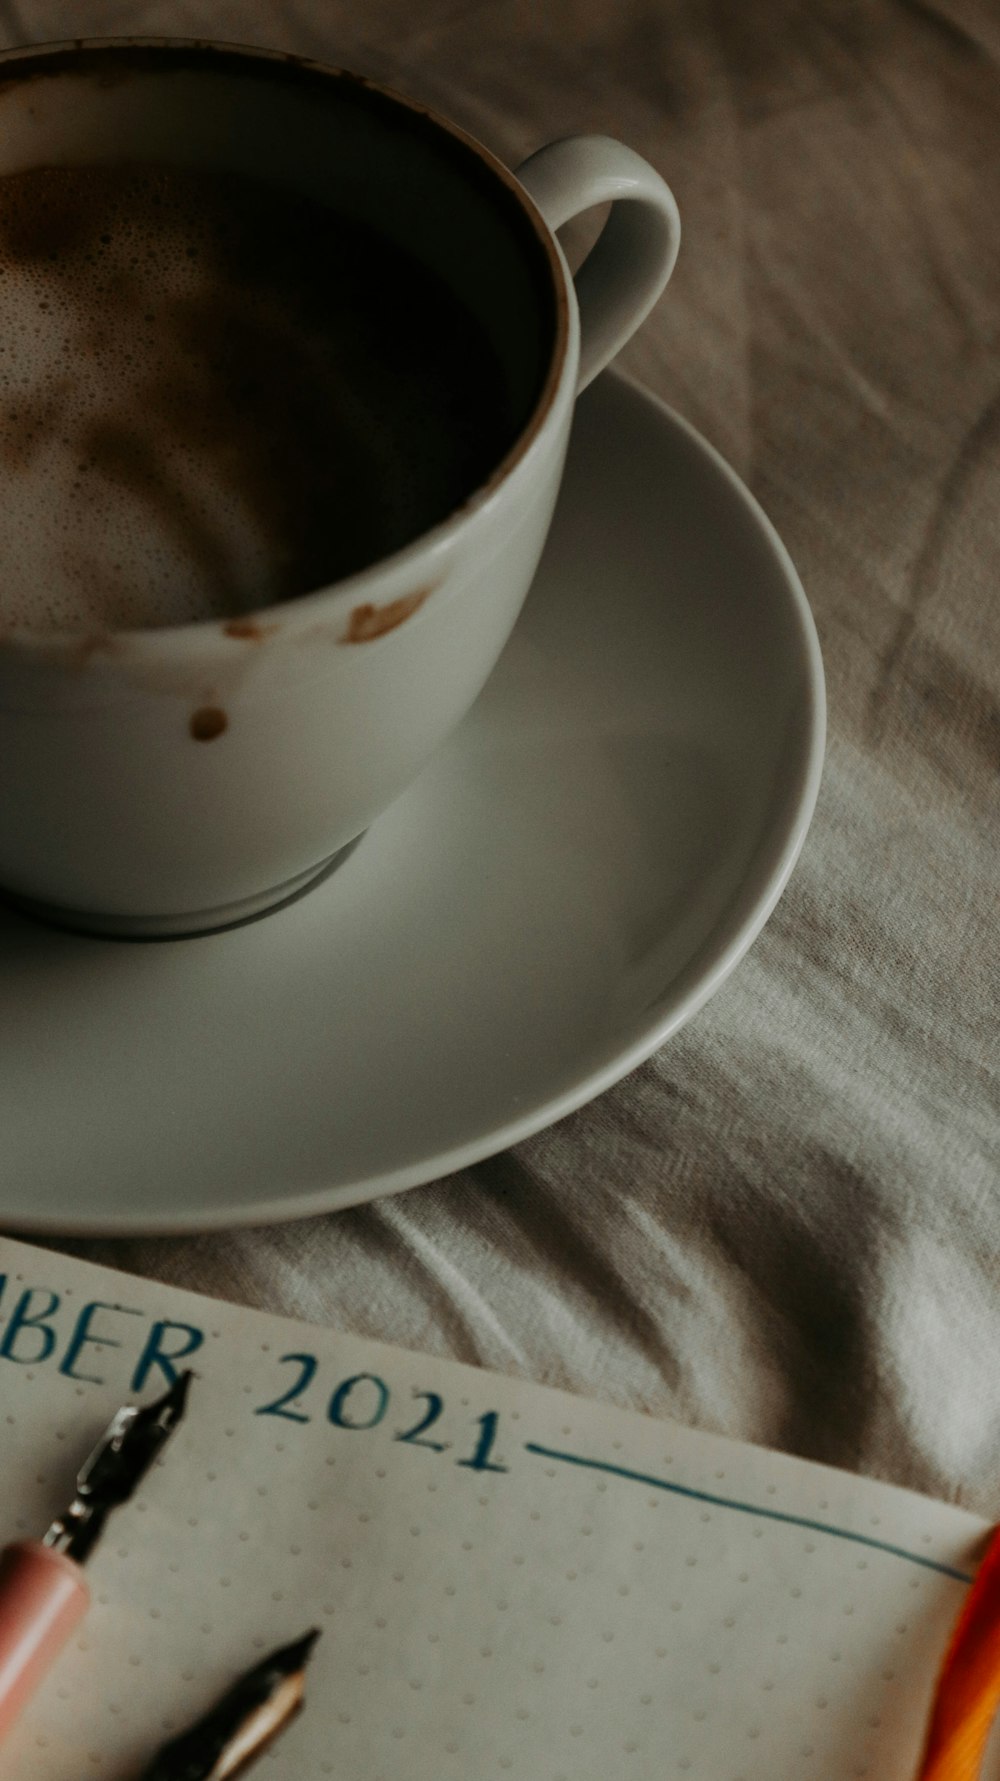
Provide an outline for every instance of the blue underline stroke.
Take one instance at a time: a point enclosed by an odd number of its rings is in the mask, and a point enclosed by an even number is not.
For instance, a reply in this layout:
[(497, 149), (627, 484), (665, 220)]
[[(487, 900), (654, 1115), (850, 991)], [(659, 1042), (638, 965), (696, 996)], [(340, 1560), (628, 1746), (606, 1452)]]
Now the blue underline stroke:
[(608, 1462), (549, 1448), (528, 1441), (524, 1449), (533, 1454), (577, 1467), (598, 1471), (714, 1506), (795, 1526), (884, 1552), (966, 1584), (973, 1580), (969, 1573), (879, 1539), (817, 1520), (700, 1490), (639, 1472)]

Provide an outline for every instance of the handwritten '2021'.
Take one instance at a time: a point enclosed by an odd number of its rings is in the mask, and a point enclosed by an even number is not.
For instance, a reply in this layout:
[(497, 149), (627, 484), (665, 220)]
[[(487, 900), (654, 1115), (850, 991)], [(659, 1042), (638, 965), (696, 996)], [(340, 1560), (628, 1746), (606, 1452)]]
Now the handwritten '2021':
[[(365, 1432), (383, 1424), (390, 1406), (391, 1396), (389, 1385), (375, 1373), (360, 1372), (340, 1381), (325, 1404), (325, 1419), (337, 1428)], [(313, 1414), (301, 1408), (304, 1397), (313, 1385), (319, 1362), (312, 1354), (295, 1352), (282, 1356), (277, 1364), (298, 1369), (279, 1397), (257, 1408), (256, 1414), (279, 1417), (299, 1423), (313, 1422)], [(433, 1390), (414, 1391), (411, 1398), (424, 1406), (413, 1425), (393, 1430), (393, 1439), (441, 1453), (449, 1449), (454, 1443), (433, 1438), (428, 1432), (437, 1425), (445, 1411), (444, 1399)], [(454, 1463), (476, 1471), (504, 1472), (508, 1468), (491, 1458), (497, 1437), (498, 1412), (488, 1411), (474, 1419), (480, 1432), (472, 1453)]]

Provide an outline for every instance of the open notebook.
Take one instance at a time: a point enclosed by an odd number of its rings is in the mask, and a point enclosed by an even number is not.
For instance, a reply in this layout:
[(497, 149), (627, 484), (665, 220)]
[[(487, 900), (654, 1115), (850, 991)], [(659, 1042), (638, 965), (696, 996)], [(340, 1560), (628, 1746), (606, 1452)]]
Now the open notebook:
[(181, 1364), (196, 1370), (187, 1417), (137, 1498), (118, 1512), (87, 1568), (95, 1605), (0, 1755), (0, 1781), (123, 1781), (264, 1651), (316, 1625), (324, 1630), (309, 1671), (306, 1710), (259, 1765), (267, 1781), (506, 1781), (663, 1781), (855, 1780), (912, 1781), (937, 1666), (985, 1543), (987, 1524), (970, 1514), (905, 1491), (459, 1365), (245, 1310), (5, 1240), (0, 1242), (0, 1542), (41, 1532), (69, 1496), (76, 1468), (120, 1401), (157, 1397)]

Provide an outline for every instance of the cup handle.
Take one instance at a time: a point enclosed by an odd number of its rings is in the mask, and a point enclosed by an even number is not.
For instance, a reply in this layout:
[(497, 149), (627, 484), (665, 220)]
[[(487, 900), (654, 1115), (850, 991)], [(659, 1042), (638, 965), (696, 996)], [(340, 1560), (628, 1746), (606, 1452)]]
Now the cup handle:
[(575, 277), (582, 336), (577, 390), (584, 389), (638, 328), (663, 290), (675, 265), (680, 239), (680, 217), (671, 189), (646, 161), (618, 141), (597, 134), (560, 139), (538, 150), (519, 166), (515, 174), (552, 232), (584, 210), (609, 201), (613, 205), (604, 229)]

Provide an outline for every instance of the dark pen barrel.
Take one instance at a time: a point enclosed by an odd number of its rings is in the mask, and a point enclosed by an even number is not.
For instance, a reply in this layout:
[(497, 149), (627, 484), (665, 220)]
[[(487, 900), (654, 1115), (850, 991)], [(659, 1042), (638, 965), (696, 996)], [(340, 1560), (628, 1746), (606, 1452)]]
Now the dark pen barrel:
[(160, 1749), (152, 1764), (143, 1772), (138, 1781), (212, 1781), (227, 1757), (244, 1744), (239, 1769), (262, 1753), (301, 1707), (303, 1672), (320, 1633), (314, 1628), (299, 1639), (272, 1652), (235, 1682), (202, 1719)]

